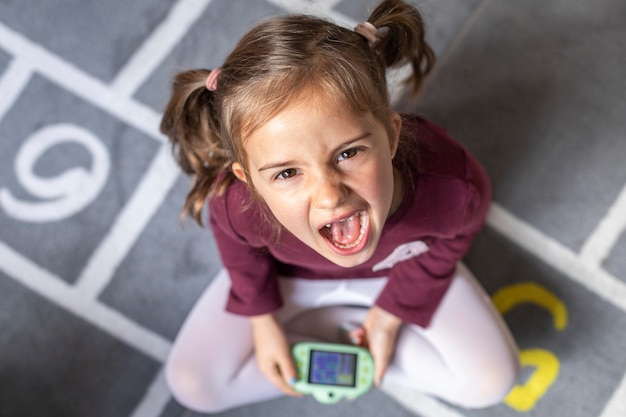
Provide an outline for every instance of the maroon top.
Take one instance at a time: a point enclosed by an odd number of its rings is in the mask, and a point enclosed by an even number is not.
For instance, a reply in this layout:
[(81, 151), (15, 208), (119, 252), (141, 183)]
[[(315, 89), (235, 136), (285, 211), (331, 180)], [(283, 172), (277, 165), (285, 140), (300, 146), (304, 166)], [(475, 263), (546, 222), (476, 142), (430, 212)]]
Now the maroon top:
[(281, 307), (282, 301), (276, 278), (280, 276), (314, 279), (338, 279), (388, 277), (388, 281), (375, 303), (404, 321), (426, 327), (450, 284), (457, 263), (467, 251), (473, 238), (483, 225), (491, 195), (488, 178), (479, 163), (441, 128), (419, 117), (411, 116), (404, 119), (403, 131), (418, 142), (418, 154), (411, 165), (414, 187), (406, 187), (404, 198), (398, 210), (386, 222), (375, 254), (367, 262), (352, 268), (341, 267), (324, 258), (283, 228), (278, 231), (272, 216), (264, 206), (252, 198), (246, 184), (236, 180), (224, 194), (210, 200), (210, 222), (221, 254), (222, 262), (229, 272), (232, 286), (225, 310), (237, 314), (250, 316), (273, 312)]

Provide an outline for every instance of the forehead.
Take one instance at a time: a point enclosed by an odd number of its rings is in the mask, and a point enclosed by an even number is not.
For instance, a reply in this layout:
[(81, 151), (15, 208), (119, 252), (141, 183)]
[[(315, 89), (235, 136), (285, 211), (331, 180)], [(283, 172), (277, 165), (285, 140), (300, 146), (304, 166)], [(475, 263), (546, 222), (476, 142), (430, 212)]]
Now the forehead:
[(379, 137), (385, 138), (385, 130), (382, 124), (369, 112), (362, 114), (356, 114), (347, 110), (339, 104), (332, 101), (328, 102), (322, 102), (315, 100), (298, 101), (287, 107), (271, 118), (248, 137), (245, 146), (251, 170), (264, 165), (288, 161), (302, 161), (317, 157), (326, 158), (328, 153), (357, 138), (363, 137), (365, 133), (375, 134)]
[[(241, 123), (240, 135), (241, 143), (245, 144), (249, 137), (258, 129), (280, 114), (285, 113), (303, 104), (311, 110), (316, 110), (331, 107), (343, 112), (362, 113), (366, 111), (368, 106), (360, 100), (355, 100), (356, 94), (348, 94), (354, 96), (352, 100), (346, 97), (347, 93), (341, 90), (332, 79), (324, 79), (317, 77), (308, 80), (304, 86), (286, 79), (279, 82), (262, 82), (260, 86), (239, 99), (233, 108), (241, 108), (243, 113), (234, 112)], [(233, 128), (239, 123), (235, 122)]]

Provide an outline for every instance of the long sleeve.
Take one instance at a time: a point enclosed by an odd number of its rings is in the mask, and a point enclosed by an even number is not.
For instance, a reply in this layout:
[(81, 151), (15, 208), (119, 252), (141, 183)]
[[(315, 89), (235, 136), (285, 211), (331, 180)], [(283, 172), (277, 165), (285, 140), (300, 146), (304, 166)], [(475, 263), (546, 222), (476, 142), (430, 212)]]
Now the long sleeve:
[(245, 237), (243, 231), (254, 231), (259, 224), (259, 212), (249, 208), (247, 203), (235, 187), (231, 187), (226, 195), (214, 198), (210, 204), (210, 222), (224, 267), (228, 270), (231, 281), (231, 289), (226, 305), (226, 310), (235, 314), (250, 316), (268, 313), (279, 309), (282, 305), (282, 300), (278, 286), (275, 260), (262, 244), (254, 240), (254, 234), (250, 233)]

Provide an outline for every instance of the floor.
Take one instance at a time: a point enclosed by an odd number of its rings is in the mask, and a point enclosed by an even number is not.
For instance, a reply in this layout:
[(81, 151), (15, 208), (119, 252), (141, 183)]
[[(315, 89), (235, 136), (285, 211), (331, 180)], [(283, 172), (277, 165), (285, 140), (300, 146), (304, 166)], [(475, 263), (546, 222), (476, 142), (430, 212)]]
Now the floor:
[[(152, 0), (93, 2), (74, 0), (0, 1), (0, 159), (0, 330), (0, 416), (197, 417), (172, 399), (163, 380), (162, 366), (183, 318), (220, 267), (211, 234), (178, 217), (188, 183), (174, 164), (158, 126), (172, 74), (184, 68), (218, 66), (240, 35), (259, 19), (287, 11), (321, 13), (350, 28), (364, 19), (375, 0)], [(419, 99), (407, 99), (397, 87), (392, 93), (400, 111), (417, 112), (442, 125), (480, 159), (493, 179), (494, 199), (488, 223), (465, 260), (498, 304), (520, 347), (524, 371), (518, 385), (502, 404), (483, 410), (463, 410), (420, 394), (387, 385), (356, 401), (326, 407), (311, 400), (278, 399), (225, 412), (218, 416), (340, 416), (505, 417), (514, 416), (621, 417), (626, 415), (626, 81), (626, 3), (620, 0), (576, 1), (419, 0), (439, 62)]]

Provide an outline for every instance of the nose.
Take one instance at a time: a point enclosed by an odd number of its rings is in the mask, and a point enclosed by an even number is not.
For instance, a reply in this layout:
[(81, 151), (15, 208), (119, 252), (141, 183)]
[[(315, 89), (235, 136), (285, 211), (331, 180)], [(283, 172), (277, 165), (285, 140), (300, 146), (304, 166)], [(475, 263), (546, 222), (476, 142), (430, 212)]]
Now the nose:
[(348, 187), (344, 184), (339, 175), (332, 173), (326, 172), (315, 179), (316, 184), (313, 188), (312, 201), (313, 199), (313, 207), (321, 209), (332, 209), (337, 207), (344, 203), (349, 193)]

